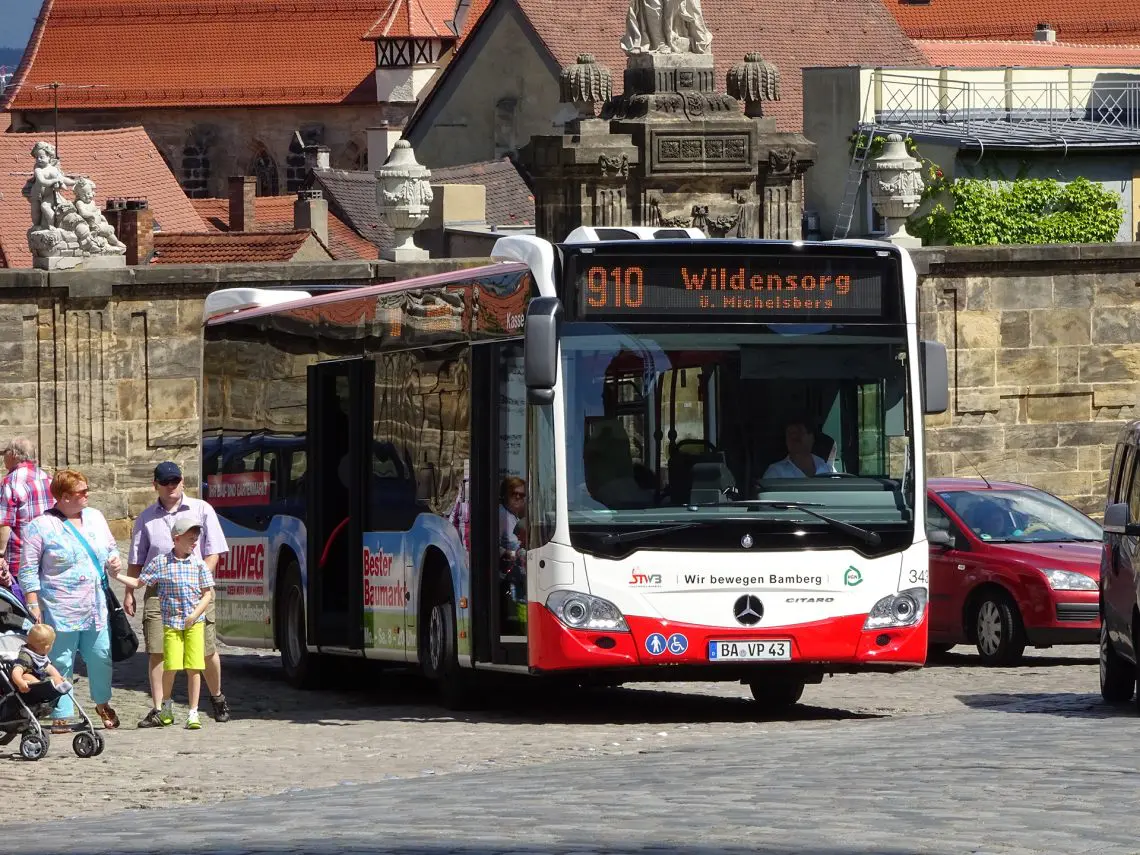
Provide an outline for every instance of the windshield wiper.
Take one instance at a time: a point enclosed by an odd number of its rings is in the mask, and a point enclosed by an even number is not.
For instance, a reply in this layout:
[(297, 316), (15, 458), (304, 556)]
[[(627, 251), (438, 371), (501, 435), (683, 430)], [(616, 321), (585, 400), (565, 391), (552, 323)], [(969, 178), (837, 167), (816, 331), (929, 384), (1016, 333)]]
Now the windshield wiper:
[(780, 510), (801, 510), (838, 530), (856, 537), (870, 545), (878, 545), (882, 542), (880, 535), (876, 532), (853, 525), (818, 512), (814, 508), (823, 506), (822, 503), (796, 502), (773, 500), (757, 500), (737, 500), (727, 503), (712, 503), (690, 504), (689, 508), (694, 510), (700, 507), (722, 507), (726, 505), (732, 506), (765, 507)]
[(714, 518), (663, 525), (654, 528), (625, 531), (608, 532), (599, 538), (601, 543), (607, 546), (620, 543), (645, 539), (656, 535), (671, 533), (692, 528), (709, 526), (727, 522), (755, 522), (755, 518), (735, 516), (719, 516)]

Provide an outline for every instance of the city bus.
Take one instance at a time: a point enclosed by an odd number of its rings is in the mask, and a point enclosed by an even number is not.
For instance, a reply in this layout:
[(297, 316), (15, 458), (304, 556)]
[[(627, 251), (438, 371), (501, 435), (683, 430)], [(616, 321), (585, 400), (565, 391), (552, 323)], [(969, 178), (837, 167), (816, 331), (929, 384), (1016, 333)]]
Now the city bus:
[(325, 656), (380, 660), (421, 669), (451, 705), (469, 700), (482, 672), (508, 672), (605, 686), (637, 681), (741, 681), (765, 707), (789, 706), (829, 674), (921, 668), (927, 652), (928, 556), (924, 520), (923, 416), (947, 408), (946, 348), (917, 338), (917, 276), (905, 249), (874, 241), (788, 242), (706, 238), (696, 229), (578, 228), (559, 245), (525, 234), (498, 239), (489, 265), (328, 293), (230, 288), (210, 295), (204, 312), (202, 494), (217, 509), (231, 549), (217, 566), (217, 634), (228, 643), (279, 649), (287, 679), (302, 687), (318, 681)]

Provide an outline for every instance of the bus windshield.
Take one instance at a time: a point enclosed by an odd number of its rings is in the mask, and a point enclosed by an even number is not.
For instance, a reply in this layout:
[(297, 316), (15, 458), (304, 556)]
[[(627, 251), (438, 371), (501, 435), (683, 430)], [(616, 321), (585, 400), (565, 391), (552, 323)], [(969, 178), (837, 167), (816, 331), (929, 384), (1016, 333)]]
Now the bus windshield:
[(905, 329), (901, 326), (761, 325), (688, 328), (677, 325), (606, 324), (566, 323), (561, 340), (566, 407), (566, 449), (569, 526), (614, 530), (741, 519), (811, 531), (827, 527), (818, 515), (871, 529), (910, 523), (914, 501)]

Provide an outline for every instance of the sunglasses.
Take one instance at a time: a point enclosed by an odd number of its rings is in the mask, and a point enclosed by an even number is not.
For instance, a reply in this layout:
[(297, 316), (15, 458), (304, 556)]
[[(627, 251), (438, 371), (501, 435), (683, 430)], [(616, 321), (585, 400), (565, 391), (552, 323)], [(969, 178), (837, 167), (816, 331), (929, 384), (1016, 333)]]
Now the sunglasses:
[(73, 498), (83, 497), (87, 497), (89, 493), (89, 488), (85, 488), (85, 489), (74, 491), (68, 494)]
[(509, 495), (513, 498), (521, 498), (519, 499), (527, 498), (525, 492), (515, 491)]
[(158, 482), (161, 486), (168, 487), (175, 486), (181, 483), (182, 478), (174, 478), (172, 479), (168, 479), (162, 480)]

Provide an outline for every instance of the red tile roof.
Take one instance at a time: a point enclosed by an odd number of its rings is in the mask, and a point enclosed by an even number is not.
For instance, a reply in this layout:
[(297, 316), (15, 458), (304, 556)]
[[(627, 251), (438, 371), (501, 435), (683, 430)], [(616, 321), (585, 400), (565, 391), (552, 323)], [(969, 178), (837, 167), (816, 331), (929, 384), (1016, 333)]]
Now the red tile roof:
[[(334, 214), (329, 212), (329, 250), (335, 260), (374, 259), (378, 257), (377, 247), (359, 235)], [(261, 232), (293, 232), (293, 197), (275, 196), (255, 197), (255, 229)], [(192, 205), (205, 221), (210, 230), (216, 232), (229, 232), (229, 203), (227, 199), (209, 198), (191, 200)]]
[(916, 40), (915, 44), (932, 65), (975, 68), (1015, 66), (1030, 67), (1077, 66), (1092, 67), (1140, 67), (1140, 46), (1092, 45), (1027, 41), (1008, 41)]
[(195, 234), (179, 233), (156, 233), (154, 243), (155, 251), (151, 264), (208, 264), (290, 262), (306, 242), (313, 237), (310, 231), (284, 232), (246, 232)]
[[(66, 173), (91, 177), (96, 185), (96, 202), (102, 206), (111, 197), (145, 197), (154, 215), (156, 229), (171, 231), (206, 231), (206, 227), (141, 126), (113, 130), (59, 132), (60, 165)], [(22, 189), (34, 163), (30, 153), (33, 144), (41, 139), (52, 140), (51, 134), (0, 134), (0, 241), (10, 267), (31, 267), (32, 259), (26, 240), (26, 231), (31, 223), (28, 202), (22, 195)]]
[(413, 37), (455, 39), (455, 34), (447, 22), (454, 20), (457, 4), (452, 0), (389, 0), (389, 4), (382, 14), (363, 36), (367, 39)]
[[(706, 2), (703, 8), (706, 23), (713, 34), (712, 49), (716, 62), (717, 87), (724, 90), (727, 71), (749, 52), (758, 51), (777, 66), (781, 74), (781, 99), (767, 111), (784, 131), (802, 129), (802, 68), (820, 65), (927, 65), (926, 61), (883, 6), (884, 0), (740, 0), (734, 3)], [(490, 17), (489, 11), (495, 2), (516, 2), (558, 66), (572, 64), (579, 53), (590, 52), (613, 73), (615, 90), (619, 92), (626, 58), (619, 45), (624, 29), (630, 0), (594, 0), (586, 14), (580, 4), (550, 0), (474, 0), (465, 26), (464, 40), (445, 72), (457, 67), (462, 55), (470, 48), (469, 35)], [(413, 122), (425, 116), (425, 102), (421, 102)], [(441, 80), (427, 98), (432, 98), (446, 84)]]
[[(60, 109), (131, 107), (375, 103), (375, 46), (362, 37), (377, 22), (377, 0), (46, 0), (9, 96), (12, 109), (42, 109), (52, 106), (52, 91), (36, 88), (55, 80), (69, 85), (58, 90)], [(447, 0), (407, 0), (434, 10)]]
[(1049, 23), (1057, 33), (1057, 38), (1069, 43), (1092, 44), (1140, 44), (1140, 4), (1135, 0), (989, 0), (932, 0), (927, 4), (913, 4), (895, 0), (881, 0), (910, 37), (921, 39), (944, 39), (1019, 40), (1032, 38), (1038, 23)]

